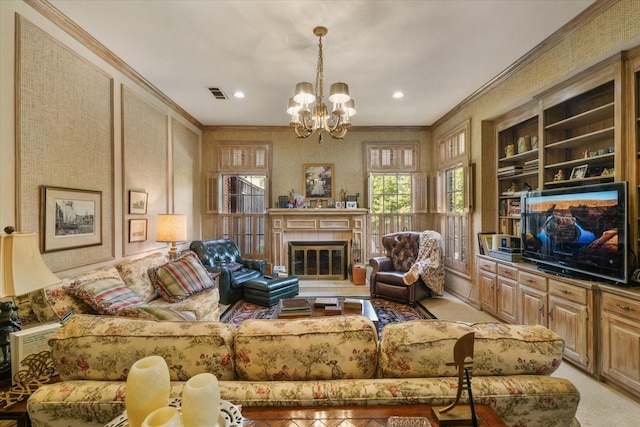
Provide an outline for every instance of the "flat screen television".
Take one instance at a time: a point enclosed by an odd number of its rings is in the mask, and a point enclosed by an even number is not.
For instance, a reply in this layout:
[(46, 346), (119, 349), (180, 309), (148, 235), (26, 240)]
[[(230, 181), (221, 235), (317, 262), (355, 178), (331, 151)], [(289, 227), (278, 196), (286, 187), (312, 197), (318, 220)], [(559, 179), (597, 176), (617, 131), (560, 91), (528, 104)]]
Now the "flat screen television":
[(523, 258), (538, 264), (540, 269), (556, 274), (579, 278), (596, 280), (601, 279), (619, 284), (628, 284), (628, 257), (627, 182), (615, 182), (558, 189), (551, 189), (524, 193), (521, 197), (521, 237)]

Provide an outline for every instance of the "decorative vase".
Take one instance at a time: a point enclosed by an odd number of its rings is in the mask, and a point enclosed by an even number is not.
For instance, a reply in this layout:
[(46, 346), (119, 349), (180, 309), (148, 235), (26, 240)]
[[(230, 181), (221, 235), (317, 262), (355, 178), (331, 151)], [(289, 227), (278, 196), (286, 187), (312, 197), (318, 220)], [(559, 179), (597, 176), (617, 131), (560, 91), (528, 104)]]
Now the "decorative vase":
[(146, 417), (142, 424), (142, 427), (183, 427), (181, 420), (180, 412), (178, 408), (166, 406), (155, 410)]
[(215, 375), (208, 373), (204, 373), (196, 375), (187, 381), (184, 387), (182, 395), (182, 418), (184, 427), (215, 427), (218, 423), (220, 412), (220, 391), (218, 381)]
[(141, 427), (146, 417), (157, 409), (162, 408), (167, 406), (170, 393), (170, 379), (169, 370), (165, 360), (159, 356), (149, 356), (136, 361), (131, 368), (127, 377), (126, 386), (125, 405), (127, 413), (128, 422), (130, 427)]

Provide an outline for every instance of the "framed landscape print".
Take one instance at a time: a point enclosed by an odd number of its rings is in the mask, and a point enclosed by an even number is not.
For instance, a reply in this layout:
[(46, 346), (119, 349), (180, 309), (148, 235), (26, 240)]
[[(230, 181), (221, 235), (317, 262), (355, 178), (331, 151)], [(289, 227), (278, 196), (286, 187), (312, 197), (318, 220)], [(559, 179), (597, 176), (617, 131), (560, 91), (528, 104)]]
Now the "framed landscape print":
[(50, 252), (98, 245), (102, 245), (102, 192), (98, 191), (42, 186), (41, 192), (42, 252)]
[(333, 164), (305, 164), (303, 167), (303, 175), (304, 181), (303, 185), (304, 191), (304, 197), (307, 199), (333, 199)]
[(129, 219), (129, 242), (138, 242), (147, 240), (147, 219)]
[(147, 206), (148, 194), (145, 192), (133, 191), (129, 191), (129, 214), (147, 214)]

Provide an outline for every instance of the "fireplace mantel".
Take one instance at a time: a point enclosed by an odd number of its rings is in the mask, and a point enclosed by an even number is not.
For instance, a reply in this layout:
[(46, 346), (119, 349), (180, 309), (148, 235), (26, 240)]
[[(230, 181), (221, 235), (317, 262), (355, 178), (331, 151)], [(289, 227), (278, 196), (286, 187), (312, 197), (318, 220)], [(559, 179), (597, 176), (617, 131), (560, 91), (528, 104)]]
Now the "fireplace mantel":
[(271, 225), (271, 236), (273, 260), (274, 265), (287, 265), (288, 259), (288, 241), (332, 241), (343, 240), (349, 242), (348, 252), (348, 262), (352, 264), (353, 248), (358, 249), (360, 254), (365, 254), (366, 218), (368, 210), (363, 208), (353, 209), (329, 209), (325, 208), (315, 209), (311, 208), (301, 209), (269, 209), (268, 214)]

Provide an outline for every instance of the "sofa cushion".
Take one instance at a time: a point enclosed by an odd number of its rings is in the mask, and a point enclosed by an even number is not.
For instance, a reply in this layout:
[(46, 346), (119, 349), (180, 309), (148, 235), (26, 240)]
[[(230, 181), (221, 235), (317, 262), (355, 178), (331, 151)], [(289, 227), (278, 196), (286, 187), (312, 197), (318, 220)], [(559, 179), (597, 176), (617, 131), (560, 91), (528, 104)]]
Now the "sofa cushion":
[(215, 286), (215, 284), (195, 254), (190, 253), (177, 260), (165, 264), (158, 268), (155, 272), (150, 271), (151, 278), (153, 285), (163, 297), (165, 299), (170, 302), (178, 302), (183, 300), (189, 296)]
[(208, 372), (214, 374), (221, 380), (230, 380), (234, 378), (233, 341), (235, 329), (233, 325), (216, 322), (179, 322), (151, 321), (114, 316), (74, 315), (53, 336), (50, 340), (53, 362), (63, 381), (76, 380), (125, 381), (127, 373), (133, 363), (141, 358), (152, 355), (160, 355), (165, 359), (170, 369), (171, 381), (185, 381), (196, 374)]
[(150, 307), (169, 308), (184, 312), (190, 312), (194, 313), (198, 321), (218, 321), (220, 312), (219, 307), (219, 293), (217, 288), (210, 288), (201, 292), (194, 294), (179, 302), (175, 303), (168, 302), (163, 298), (156, 299), (148, 303)]
[(70, 312), (76, 313), (97, 314), (97, 311), (92, 308), (81, 299), (76, 296), (72, 289), (74, 283), (82, 283), (87, 281), (105, 278), (120, 278), (118, 271), (114, 266), (107, 266), (69, 279), (65, 279), (58, 283), (30, 293), (29, 297), (32, 308), (39, 321), (44, 322), (59, 322)]
[(120, 279), (110, 278), (106, 278), (75, 284), (72, 291), (95, 310), (101, 314), (110, 315), (115, 315), (120, 309), (145, 303), (144, 299), (125, 285)]
[(457, 376), (457, 367), (446, 365), (453, 362), (453, 349), (457, 339), (470, 332), (474, 332), (474, 361), (472, 373), (473, 377), (504, 375), (549, 375), (557, 369), (561, 362), (564, 342), (557, 334), (540, 325), (512, 325), (500, 323), (481, 323), (470, 325), (464, 323), (438, 320), (418, 320), (407, 322), (389, 324), (383, 328), (380, 343), (380, 353), (377, 375), (381, 378), (411, 378)]
[(289, 320), (245, 320), (238, 329), (234, 340), (236, 371), (239, 380), (246, 381), (264, 380), (268, 381), (291, 380), (291, 381), (366, 378), (374, 378), (377, 355), (377, 330), (369, 318), (362, 316), (339, 316)]
[(135, 306), (118, 310), (117, 315), (120, 316), (144, 319), (149, 320), (178, 321), (196, 321), (197, 319), (195, 313), (188, 311), (181, 311), (166, 307), (142, 306)]
[(169, 260), (167, 256), (158, 252), (146, 256), (142, 258), (130, 261), (125, 261), (116, 265), (116, 267), (124, 283), (135, 292), (141, 296), (147, 301), (151, 301), (159, 296), (158, 292), (153, 286), (148, 273), (149, 269), (159, 267), (167, 263)]

